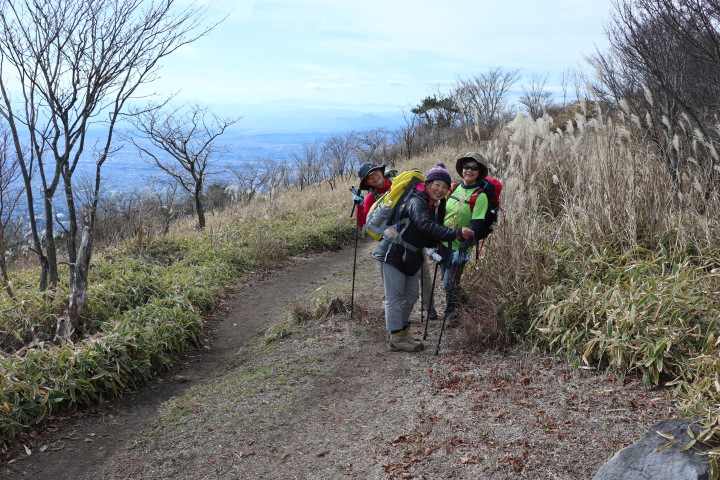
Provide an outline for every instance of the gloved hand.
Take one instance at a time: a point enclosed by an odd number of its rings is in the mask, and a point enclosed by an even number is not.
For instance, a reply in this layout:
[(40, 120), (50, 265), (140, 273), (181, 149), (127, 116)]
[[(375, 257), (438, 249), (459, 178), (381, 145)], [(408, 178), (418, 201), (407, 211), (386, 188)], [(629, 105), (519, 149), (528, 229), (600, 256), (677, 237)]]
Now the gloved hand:
[(455, 264), (463, 263), (469, 261), (470, 257), (470, 255), (466, 252), (461, 252), (460, 250), (456, 250), (453, 252), (452, 259), (452, 263)]
[(353, 202), (359, 205), (364, 201), (364, 196), (359, 189), (356, 189), (351, 187), (350, 190), (353, 195)]

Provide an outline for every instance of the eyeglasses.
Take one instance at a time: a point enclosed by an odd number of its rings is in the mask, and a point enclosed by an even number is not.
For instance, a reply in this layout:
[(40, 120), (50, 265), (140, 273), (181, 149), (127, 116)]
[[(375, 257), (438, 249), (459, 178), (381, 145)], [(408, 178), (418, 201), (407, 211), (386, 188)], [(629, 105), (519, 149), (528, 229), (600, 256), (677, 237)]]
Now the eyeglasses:
[(382, 173), (380, 170), (377, 170), (373, 171), (368, 174), (367, 174), (366, 178), (370, 179), (373, 178), (382, 177)]
[(479, 166), (471, 165), (465, 165), (462, 167), (463, 169), (464, 170), (479, 171), (480, 167)]

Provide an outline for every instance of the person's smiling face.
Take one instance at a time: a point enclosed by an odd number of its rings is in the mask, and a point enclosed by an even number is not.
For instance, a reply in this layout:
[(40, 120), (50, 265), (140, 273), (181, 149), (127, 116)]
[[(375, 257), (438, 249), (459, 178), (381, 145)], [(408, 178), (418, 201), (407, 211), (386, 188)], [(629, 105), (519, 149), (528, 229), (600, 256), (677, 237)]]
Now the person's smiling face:
[(365, 185), (377, 189), (382, 189), (385, 185), (384, 178), (381, 170), (373, 170), (367, 174), (364, 180)]
[(435, 180), (425, 184), (425, 190), (433, 205), (437, 203), (444, 198), (448, 191), (450, 186), (446, 182), (442, 180)]
[(463, 182), (467, 185), (471, 185), (477, 182), (480, 172), (480, 166), (478, 162), (471, 160), (464, 163), (462, 169)]

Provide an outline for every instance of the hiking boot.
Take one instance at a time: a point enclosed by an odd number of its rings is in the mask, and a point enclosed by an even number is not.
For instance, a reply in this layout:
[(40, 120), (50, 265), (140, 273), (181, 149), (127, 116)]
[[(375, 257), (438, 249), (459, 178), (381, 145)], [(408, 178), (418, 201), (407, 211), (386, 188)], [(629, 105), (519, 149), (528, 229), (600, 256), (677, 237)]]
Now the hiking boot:
[(408, 339), (412, 341), (417, 343), (421, 343), (422, 342), (418, 339), (412, 336), (409, 327), (404, 330), (400, 333), (404, 333)]
[(403, 351), (406, 352), (416, 352), (420, 351), (425, 347), (422, 343), (411, 338), (408, 331), (402, 331), (397, 333), (391, 334), (388, 342), (389, 350), (395, 352)]
[(430, 307), (428, 310), (427, 315), (427, 319), (430, 320), (437, 320), (438, 318), (438, 314), (435, 308), (434, 307)]

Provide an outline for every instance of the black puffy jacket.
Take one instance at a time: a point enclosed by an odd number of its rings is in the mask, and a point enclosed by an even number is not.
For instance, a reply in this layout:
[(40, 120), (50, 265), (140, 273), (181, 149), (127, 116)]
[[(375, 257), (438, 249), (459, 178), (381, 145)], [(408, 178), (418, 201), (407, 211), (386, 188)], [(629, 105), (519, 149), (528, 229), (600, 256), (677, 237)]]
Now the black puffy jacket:
[(409, 218), (410, 222), (402, 237), (404, 241), (415, 247), (419, 251), (413, 251), (400, 244), (395, 244), (383, 239), (372, 254), (373, 258), (385, 263), (392, 265), (405, 274), (411, 276), (416, 274), (422, 265), (422, 249), (436, 246), (441, 241), (448, 241), (456, 239), (460, 229), (446, 227), (437, 223), (428, 205), (428, 198), (426, 192), (416, 191), (400, 207), (393, 219), (393, 224), (405, 218)]

